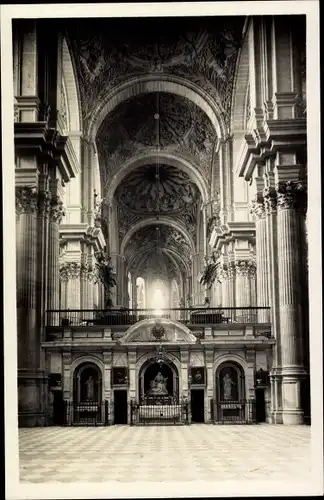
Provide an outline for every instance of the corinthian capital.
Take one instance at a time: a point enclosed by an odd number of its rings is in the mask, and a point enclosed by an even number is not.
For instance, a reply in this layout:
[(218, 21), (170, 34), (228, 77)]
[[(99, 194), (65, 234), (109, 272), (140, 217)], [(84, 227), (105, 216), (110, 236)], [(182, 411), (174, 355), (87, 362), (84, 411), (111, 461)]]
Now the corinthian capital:
[(39, 193), (38, 204), (38, 210), (40, 215), (43, 216), (47, 217), (49, 213), (50, 210), (51, 194), (49, 191), (42, 191)]
[(265, 209), (265, 214), (269, 215), (276, 212), (277, 208), (277, 194), (275, 189), (268, 187), (264, 189), (263, 193)]
[(277, 190), (278, 205), (278, 209), (283, 210), (292, 209), (299, 210), (305, 213), (307, 201), (307, 195), (306, 186), (301, 182), (288, 181), (284, 183), (279, 183)]
[(71, 279), (76, 279), (80, 277), (81, 268), (81, 264), (77, 262), (70, 262), (66, 263), (62, 263), (60, 266), (60, 277), (61, 281), (68, 281)]
[(38, 206), (38, 193), (37, 188), (33, 187), (23, 186), (25, 187), (20, 187), (16, 188), (16, 209), (21, 213), (36, 213)]
[(261, 195), (257, 195), (252, 201), (250, 207), (250, 212), (253, 216), (256, 221), (261, 219), (265, 217), (265, 208), (264, 197)]
[(53, 199), (50, 208), (50, 217), (51, 221), (60, 224), (62, 220), (65, 215), (65, 209), (62, 202), (57, 200), (58, 199)]

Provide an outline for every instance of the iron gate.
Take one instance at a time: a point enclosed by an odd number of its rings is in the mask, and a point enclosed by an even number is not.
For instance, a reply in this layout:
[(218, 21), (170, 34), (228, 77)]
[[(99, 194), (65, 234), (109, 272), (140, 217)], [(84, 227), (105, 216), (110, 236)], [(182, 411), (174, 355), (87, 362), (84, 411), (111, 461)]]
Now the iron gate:
[(178, 425), (189, 424), (189, 405), (187, 401), (183, 402), (183, 401), (176, 403), (172, 402), (171, 404), (146, 404), (136, 403), (136, 401), (130, 401), (130, 425)]
[(254, 424), (257, 422), (256, 417), (256, 400), (226, 401), (217, 401), (211, 400), (211, 418), (214, 424)]
[(64, 408), (64, 425), (87, 426), (105, 426), (111, 424), (111, 406), (108, 401), (98, 402), (94, 402), (90, 401), (77, 403), (78, 402), (65, 401)]

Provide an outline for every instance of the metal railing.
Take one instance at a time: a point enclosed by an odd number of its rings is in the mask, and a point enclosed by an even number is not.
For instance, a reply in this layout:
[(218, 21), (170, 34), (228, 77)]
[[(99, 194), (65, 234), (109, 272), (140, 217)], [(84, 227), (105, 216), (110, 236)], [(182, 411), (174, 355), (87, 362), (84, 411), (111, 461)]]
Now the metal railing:
[(64, 425), (69, 426), (105, 426), (110, 424), (110, 406), (108, 401), (99, 402), (93, 401), (80, 402), (64, 401)]
[(189, 424), (189, 405), (188, 401), (174, 401), (171, 397), (170, 401), (165, 402), (159, 401), (142, 402), (138, 403), (135, 401), (130, 401), (130, 425), (170, 425)]
[(231, 323), (248, 324), (270, 324), (270, 307), (264, 307), (221, 308), (203, 308), (194, 306), (190, 308), (184, 308), (162, 309), (158, 311), (153, 309), (114, 309), (92, 310), (50, 310), (46, 312), (46, 325), (54, 327), (87, 326), (130, 326), (144, 319), (172, 319), (190, 325), (225, 324)]
[(211, 400), (211, 418), (214, 424), (257, 424), (256, 411), (256, 401), (251, 399), (252, 400), (248, 400), (232, 401), (231, 400), (225, 401), (217, 401)]

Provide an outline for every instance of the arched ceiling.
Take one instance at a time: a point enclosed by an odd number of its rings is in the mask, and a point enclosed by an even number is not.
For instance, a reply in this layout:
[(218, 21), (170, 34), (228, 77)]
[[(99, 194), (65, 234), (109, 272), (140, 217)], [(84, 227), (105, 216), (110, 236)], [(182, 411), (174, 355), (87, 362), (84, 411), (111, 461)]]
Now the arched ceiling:
[(200, 171), (206, 182), (210, 182), (213, 151), (217, 139), (215, 131), (208, 117), (201, 109), (186, 98), (163, 92), (155, 92), (134, 97), (125, 101), (114, 109), (103, 122), (98, 132), (96, 141), (103, 183), (107, 185), (120, 166), (135, 155), (144, 151), (161, 152), (171, 152), (198, 165)]
[(135, 270), (138, 275), (144, 276), (149, 274), (150, 276), (175, 278), (179, 276), (179, 271), (184, 273), (190, 265), (191, 253), (190, 245), (182, 233), (174, 228), (162, 225), (157, 222), (157, 225), (143, 227), (134, 234), (128, 243), (125, 250), (125, 257), (128, 265), (131, 272)]
[[(207, 199), (211, 188), (215, 146), (223, 130), (229, 130), (233, 87), (237, 57), (241, 46), (242, 30), (246, 18), (236, 16), (223, 18), (218, 17), (182, 18), (93, 19), (91, 23), (81, 19), (65, 21), (67, 35), (74, 53), (79, 84), (84, 129), (89, 130), (100, 114), (95, 131), (103, 194), (107, 193), (114, 182), (114, 203), (118, 228), (118, 246), (124, 253), (128, 269), (143, 276), (149, 272), (152, 276), (173, 278), (190, 269), (193, 244), (197, 239), (197, 224), (202, 202), (202, 191)], [(170, 93), (170, 88), (143, 86), (140, 91), (125, 93), (125, 99), (113, 101), (118, 88), (128, 88), (129, 82), (146, 77), (157, 83), (159, 78), (177, 85), (176, 81), (182, 81), (181, 93), (180, 87)], [(169, 164), (166, 159), (170, 154), (181, 164), (188, 164), (199, 171), (199, 189), (185, 168), (181, 169)], [(155, 160), (134, 167), (124, 175), (119, 175), (133, 159), (142, 155), (151, 155)], [(99, 103), (106, 103), (108, 98), (112, 103), (105, 117)], [(142, 227), (133, 233), (132, 228), (138, 224)], [(175, 226), (185, 228), (181, 233)], [(165, 221), (172, 221), (171, 225), (165, 225)], [(152, 226), (152, 217), (157, 219)]]

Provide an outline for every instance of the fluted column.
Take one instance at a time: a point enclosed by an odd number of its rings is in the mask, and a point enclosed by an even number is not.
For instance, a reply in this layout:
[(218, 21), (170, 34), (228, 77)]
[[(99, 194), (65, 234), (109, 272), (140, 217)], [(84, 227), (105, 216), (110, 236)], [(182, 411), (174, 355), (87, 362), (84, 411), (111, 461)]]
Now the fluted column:
[[(60, 309), (59, 296), (60, 277), (59, 264), (59, 226), (65, 214), (63, 204), (57, 197), (53, 197), (51, 201), (49, 227), (49, 245), (48, 268), (48, 300), (47, 304), (48, 310), (56, 310)], [(58, 325), (58, 313), (49, 313), (47, 319), (50, 325)]]
[(279, 294), (281, 337), (282, 371), (283, 417), (283, 424), (300, 424), (303, 420), (303, 413), (301, 407), (300, 393), (301, 383), (305, 372), (302, 361), (302, 309), (300, 287), (300, 261), (299, 256), (300, 248), (299, 233), (300, 219), (299, 206), (305, 198), (305, 189), (301, 183), (287, 182), (279, 184), (277, 192), (278, 208), (278, 240)]
[[(239, 308), (242, 307), (255, 307), (256, 303), (255, 302), (255, 265), (254, 261), (241, 260), (235, 263), (236, 274), (235, 283), (236, 299), (235, 306)], [(253, 310), (243, 310), (238, 312), (237, 322), (240, 317), (242, 322), (253, 322), (258, 320), (254, 315)]]
[(20, 424), (30, 426), (36, 425), (40, 411), (39, 390), (37, 379), (37, 373), (40, 347), (37, 341), (38, 337), (37, 326), (36, 273), (37, 239), (37, 223), (38, 193), (36, 188), (24, 187), (16, 189), (16, 199), (20, 215), (19, 220), (20, 235), (17, 242), (18, 246), (17, 291), (17, 319), (18, 341), (18, 374), (19, 392)]
[(202, 271), (204, 265), (203, 254), (202, 252), (192, 255), (192, 278), (193, 276), (192, 297), (193, 305), (203, 304), (205, 296), (204, 286), (199, 283), (198, 278), (199, 275)]
[(223, 306), (231, 308), (231, 307), (235, 307), (235, 267), (234, 263), (224, 264), (224, 265), (220, 272), (220, 277), (222, 284), (222, 294)]
[(277, 222), (277, 195), (275, 190), (270, 187), (266, 187), (263, 192), (265, 208), (266, 222), (267, 261), (267, 270), (268, 276), (272, 278), (268, 280), (268, 291), (269, 295), (271, 324), (272, 333), (276, 340), (276, 344), (274, 350), (273, 364), (270, 372), (271, 394), (271, 411), (272, 423), (282, 423), (282, 404), (281, 381), (281, 339), (280, 322), (278, 284), (278, 245)]
[[(255, 220), (256, 232), (256, 261), (257, 275), (256, 279), (257, 293), (257, 307), (269, 307), (268, 268), (267, 270), (268, 260), (267, 243), (266, 220), (264, 201), (263, 196), (257, 196), (252, 203), (251, 211)], [(270, 323), (270, 311), (258, 311), (258, 321), (261, 323)]]

